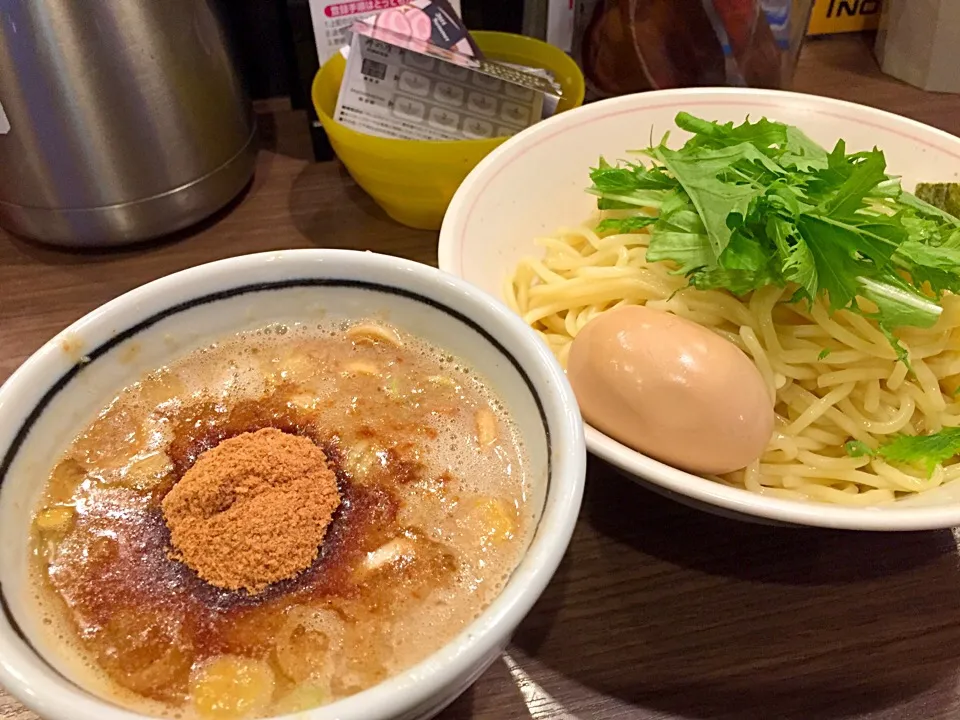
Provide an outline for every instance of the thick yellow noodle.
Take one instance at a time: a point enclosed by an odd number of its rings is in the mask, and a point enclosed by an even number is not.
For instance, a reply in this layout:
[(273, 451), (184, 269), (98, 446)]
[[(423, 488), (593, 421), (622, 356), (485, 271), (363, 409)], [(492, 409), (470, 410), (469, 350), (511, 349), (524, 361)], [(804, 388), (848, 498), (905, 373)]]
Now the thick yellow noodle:
[(788, 304), (792, 289), (768, 287), (741, 298), (724, 291), (703, 291), (692, 288), (665, 263), (647, 263), (645, 255), (650, 236), (645, 232), (599, 237), (595, 219), (585, 226), (560, 229), (555, 236), (537, 239), (544, 256), (524, 259), (506, 281), (503, 295), (512, 308), (540, 333), (565, 367), (572, 339), (596, 315), (622, 304), (642, 304), (690, 319), (730, 340), (752, 358), (769, 388), (778, 422), (764, 456), (743, 470), (712, 479), (769, 496), (861, 506), (880, 504), (960, 478), (960, 464), (951, 463), (928, 476), (924, 470), (892, 466), (875, 457), (849, 457), (842, 446), (849, 440), (859, 440), (874, 448), (898, 434), (925, 434), (960, 425), (960, 403), (952, 397), (960, 382), (960, 297), (949, 295), (942, 300), (943, 312), (936, 325), (928, 329), (904, 328), (899, 334), (910, 355), (911, 370), (898, 360), (889, 342), (873, 321), (843, 310), (831, 315), (823, 304)]

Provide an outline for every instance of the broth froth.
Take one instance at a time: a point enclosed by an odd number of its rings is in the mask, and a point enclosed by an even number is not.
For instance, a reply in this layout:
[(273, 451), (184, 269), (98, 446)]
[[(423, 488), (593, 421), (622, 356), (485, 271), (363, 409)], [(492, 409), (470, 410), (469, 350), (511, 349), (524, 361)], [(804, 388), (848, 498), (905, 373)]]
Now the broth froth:
[[(259, 717), (305, 709), (358, 692), (399, 672), (440, 648), (490, 603), (519, 560), (532, 529), (523, 445), (503, 406), (479, 375), (442, 351), (385, 326), (363, 323), (317, 329), (276, 327), (231, 338), (152, 373), (121, 393), (70, 447), (55, 466), (33, 527), (37, 593), (51, 628), (86, 665), (91, 689), (145, 713), (180, 717)], [(170, 555), (170, 535), (161, 510), (162, 499), (204, 452), (231, 437), (270, 427), (310, 439), (324, 451), (335, 474), (341, 499), (316, 560), (305, 570), (256, 594), (214, 588)]]

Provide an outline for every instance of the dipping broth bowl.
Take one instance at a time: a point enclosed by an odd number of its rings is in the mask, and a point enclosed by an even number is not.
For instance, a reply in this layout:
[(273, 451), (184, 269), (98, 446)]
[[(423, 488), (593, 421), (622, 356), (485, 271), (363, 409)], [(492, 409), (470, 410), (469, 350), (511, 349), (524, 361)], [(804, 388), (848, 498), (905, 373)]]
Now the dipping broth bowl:
[(582, 498), (586, 454), (581, 420), (570, 385), (545, 345), (504, 306), (470, 284), (428, 266), (378, 254), (335, 250), (292, 250), (240, 257), (191, 268), (140, 287), (91, 312), (42, 346), (0, 389), (0, 643), (0, 684), (45, 720), (142, 720), (146, 717), (88, 693), (42, 630), (28, 573), (28, 551), (32, 516), (50, 470), (72, 440), (119, 391), (152, 370), (230, 335), (275, 323), (318, 322), (378, 317), (459, 357), (484, 376), (506, 404), (526, 446), (532, 479), (531, 498), (537, 521), (527, 549), (499, 596), (453, 640), (412, 668), (356, 695), (296, 715), (303, 720), (422, 720), (434, 716), (474, 682), (497, 657), (552, 577), (569, 543)]

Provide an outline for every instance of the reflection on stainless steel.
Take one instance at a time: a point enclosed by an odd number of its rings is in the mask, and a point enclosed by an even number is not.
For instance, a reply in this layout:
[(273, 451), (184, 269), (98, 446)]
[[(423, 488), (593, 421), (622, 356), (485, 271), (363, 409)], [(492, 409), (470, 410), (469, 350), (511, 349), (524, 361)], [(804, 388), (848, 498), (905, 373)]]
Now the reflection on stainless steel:
[(0, 0), (0, 98), (10, 122), (10, 132), (0, 136), (0, 224), (16, 233), (56, 243), (76, 245), (118, 244), (154, 237), (193, 224), (230, 201), (251, 178), (254, 161), (254, 122), (251, 107), (234, 69), (220, 23), (209, 0), (166, 0), (159, 2), (52, 0)]
[(509, 653), (504, 652), (502, 657), (522, 696), (532, 720), (579, 720), (576, 716), (567, 712), (564, 706), (543, 690), (512, 657)]

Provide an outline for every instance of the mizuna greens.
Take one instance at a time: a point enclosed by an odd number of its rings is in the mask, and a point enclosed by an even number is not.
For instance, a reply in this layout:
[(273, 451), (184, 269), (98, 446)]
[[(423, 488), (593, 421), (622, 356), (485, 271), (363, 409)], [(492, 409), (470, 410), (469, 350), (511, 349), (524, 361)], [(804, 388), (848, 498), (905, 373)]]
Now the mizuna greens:
[[(875, 320), (905, 365), (910, 359), (893, 331), (902, 326), (933, 327), (942, 311), (939, 301), (945, 292), (960, 293), (960, 218), (902, 189), (898, 178), (887, 174), (885, 155), (878, 149), (849, 153), (842, 139), (828, 152), (795, 127), (764, 119), (739, 125), (716, 123), (680, 112), (675, 125), (693, 135), (680, 149), (669, 149), (666, 136), (660, 144), (639, 152), (651, 161), (610, 164), (602, 159), (591, 172), (591, 188), (601, 210), (642, 209), (639, 215), (603, 219), (596, 230), (602, 234), (650, 231), (647, 261), (668, 261), (697, 289), (723, 289), (740, 296), (768, 285), (796, 288), (789, 302), (823, 301), (831, 313), (843, 308)], [(960, 429), (949, 428), (928, 436), (898, 436), (874, 449), (859, 442), (846, 443), (851, 456), (874, 455), (893, 463), (923, 466), (928, 472), (960, 452)], [(943, 208), (954, 206), (936, 199), (955, 200), (956, 188), (935, 185), (920, 191)]]
[(859, 441), (851, 441), (845, 444), (845, 450), (851, 457), (878, 456), (891, 463), (920, 466), (931, 475), (937, 466), (960, 453), (960, 428), (946, 428), (937, 433), (921, 436), (911, 436), (901, 435), (882, 445), (875, 451)]
[(652, 208), (657, 216), (603, 220), (599, 232), (632, 232), (649, 226), (651, 236), (647, 260), (670, 261), (698, 289), (724, 289), (739, 295), (770, 285), (795, 284), (794, 302), (824, 298), (831, 312), (845, 308), (876, 320), (904, 362), (907, 354), (892, 333), (900, 326), (932, 327), (942, 311), (938, 301), (944, 291), (960, 292), (960, 219), (902, 190), (898, 179), (887, 174), (884, 154), (879, 150), (849, 153), (841, 139), (830, 153), (794, 127), (764, 119), (739, 125), (716, 123), (682, 112), (675, 117), (677, 126), (694, 134), (678, 151), (668, 148), (667, 139), (643, 152), (653, 164), (625, 162), (614, 167), (602, 159), (592, 171), (589, 192), (598, 196), (599, 209)]

